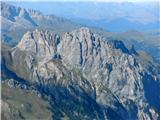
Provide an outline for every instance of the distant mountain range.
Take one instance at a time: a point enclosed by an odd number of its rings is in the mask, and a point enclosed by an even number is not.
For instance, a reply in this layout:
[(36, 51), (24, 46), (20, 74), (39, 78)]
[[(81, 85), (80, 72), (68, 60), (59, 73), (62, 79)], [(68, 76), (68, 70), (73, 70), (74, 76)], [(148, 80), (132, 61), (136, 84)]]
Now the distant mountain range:
[(3, 2), (1, 2), (1, 18), (2, 28), (1, 26), (2, 32), (2, 41), (4, 41), (13, 46), (17, 44), (18, 40), (19, 42), (23, 35), (23, 34), (29, 30), (34, 30), (35, 28), (44, 29), (55, 30), (58, 32), (64, 32), (72, 30), (76, 28), (77, 28), (78, 25), (76, 25), (68, 20), (67, 20), (63, 18), (57, 17), (53, 15), (43, 15), (41, 12), (32, 10), (27, 10), (23, 8), (17, 7), (10, 5), (7, 4)]
[(139, 22), (130, 21), (125, 18), (119, 18), (112, 20), (108, 21), (110, 20), (90, 20), (77, 18), (76, 20), (76, 18), (74, 19), (74, 18), (70, 20), (72, 21), (79, 24), (91, 26), (102, 28), (105, 30), (107, 30), (113, 32), (124, 32), (130, 30), (144, 31), (142, 32), (149, 30), (153, 30), (157, 29), (157, 32), (160, 27), (160, 23), (158, 20), (157, 22), (144, 24)]
[[(139, 3), (133, 2), (135, 3), (129, 2), (120, 2), (122, 3), (116, 2), (39, 2), (37, 3), (36, 4), (36, 9), (41, 10), (45, 15), (45, 13), (50, 14), (55, 14), (56, 16), (60, 16), (68, 19), (77, 23), (83, 24), (86, 25), (100, 27), (113, 32), (123, 32), (127, 30), (135, 30), (142, 31), (154, 29), (158, 29), (159, 24), (160, 20), (159, 15), (160, 17), (159, 8), (159, 3), (153, 2), (145, 2)], [(27, 8), (33, 9), (35, 6), (32, 5), (32, 2), (21, 2), (15, 3), (17, 2), (11, 2), (11, 4)]]

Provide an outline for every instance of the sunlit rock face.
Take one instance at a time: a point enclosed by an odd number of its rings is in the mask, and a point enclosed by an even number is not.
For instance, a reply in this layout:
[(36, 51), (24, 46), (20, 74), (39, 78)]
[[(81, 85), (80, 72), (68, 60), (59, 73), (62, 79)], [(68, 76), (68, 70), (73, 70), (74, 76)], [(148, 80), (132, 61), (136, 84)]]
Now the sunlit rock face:
[(51, 32), (47, 31), (40, 31), (36, 29), (35, 31), (31, 32), (27, 32), (23, 37), (19, 44), (16, 46), (20, 49), (28, 52), (33, 53), (38, 57), (43, 58), (51, 57), (55, 52), (56, 54), (57, 48), (58, 43), (59, 45), (60, 40), (60, 36)]
[[(159, 64), (156, 65), (152, 62), (147, 61), (143, 62), (144, 58), (128, 49), (121, 41), (115, 40), (109, 40), (99, 34), (95, 34), (88, 28), (84, 27), (61, 35), (59, 35), (53, 32), (47, 31), (36, 30), (25, 34), (17, 46), (9, 51), (11, 57), (7, 57), (5, 52), (3, 56), (5, 61), (8, 60), (10, 64), (6, 63), (8, 68), (27, 81), (35, 85), (42, 95), (50, 96), (50, 102), (54, 113), (57, 109), (56, 108), (58, 104), (66, 105), (66, 109), (62, 107), (60, 109), (72, 118), (74, 116), (75, 118), (79, 117), (82, 119), (88, 118), (89, 119), (108, 119), (115, 120), (119, 118), (122, 119), (153, 119), (157, 120), (159, 115), (157, 111), (159, 108), (159, 93), (155, 93), (153, 99), (151, 93), (152, 89), (158, 91), (160, 87), (159, 70), (158, 72)], [(79, 115), (71, 115), (66, 111), (67, 107), (71, 108), (70, 110), (75, 112)], [(78, 111), (79, 106), (83, 112)], [(78, 106), (74, 108), (71, 106)]]
[[(141, 87), (142, 89), (141, 82), (141, 77), (138, 72), (141, 72), (142, 70), (139, 64), (137, 64), (135, 58), (129, 53), (129, 51), (122, 43), (118, 44), (114, 43), (117, 41), (113, 41), (112, 45), (111, 42), (100, 36), (101, 35), (94, 34), (87, 28), (81, 28), (81, 29), (74, 31), (70, 33), (66, 33), (63, 37), (61, 42), (59, 46), (58, 47), (58, 51), (62, 57), (62, 59), (63, 63), (72, 67), (78, 67), (89, 80), (90, 78), (94, 85), (95, 83), (102, 84), (110, 89), (122, 97), (128, 97), (131, 99), (135, 99), (134, 96), (135, 92), (140, 92)], [(124, 48), (128, 52), (126, 53), (123, 52)]]

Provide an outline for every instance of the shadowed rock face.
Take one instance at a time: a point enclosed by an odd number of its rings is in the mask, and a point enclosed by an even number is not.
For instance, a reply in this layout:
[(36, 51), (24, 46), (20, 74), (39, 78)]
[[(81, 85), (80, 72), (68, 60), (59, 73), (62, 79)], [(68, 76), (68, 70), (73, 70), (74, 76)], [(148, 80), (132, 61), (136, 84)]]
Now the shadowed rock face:
[[(47, 31), (36, 30), (32, 32), (27, 32), (17, 46), (12, 49), (2, 49), (3, 56), (3, 60), (9, 62), (3, 62), (5, 71), (5, 67), (14, 73), (20, 78), (30, 83), (30, 86), (34, 87), (42, 97), (47, 96), (46, 101), (49, 101), (52, 109), (51, 110), (53, 114), (53, 118), (58, 119), (62, 117), (67, 117), (70, 119), (109, 119), (113, 120), (120, 119), (154, 119), (158, 119), (159, 113), (158, 101), (159, 99), (159, 93), (155, 94), (154, 100), (151, 96), (149, 88), (156, 87), (155, 90), (158, 91), (160, 82), (158, 69), (160, 65), (156, 65), (152, 62), (141, 63), (143, 60), (140, 55), (130, 52), (121, 41), (109, 41), (103, 36), (94, 33), (86, 27), (83, 27), (68, 33), (64, 33), (63, 36)], [(147, 74), (151, 76), (147, 80), (146, 78)], [(145, 66), (149, 66), (153, 69), (149, 69)], [(10, 74), (9, 78), (13, 78)], [(157, 83), (153, 84), (149, 85), (149, 83)], [(7, 72), (5, 72), (5, 73), (7, 77)]]

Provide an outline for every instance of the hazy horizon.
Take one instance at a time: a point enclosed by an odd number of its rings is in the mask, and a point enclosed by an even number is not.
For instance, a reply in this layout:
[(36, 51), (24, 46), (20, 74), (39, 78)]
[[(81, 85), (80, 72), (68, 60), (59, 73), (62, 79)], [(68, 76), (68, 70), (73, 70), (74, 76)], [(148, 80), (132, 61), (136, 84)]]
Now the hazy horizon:
[(140, 3), (125, 2), (121, 3), (117, 2), (100, 2), (98, 1), (94, 2), (88, 1), (85, 2), (82, 0), (80, 5), (79, 2), (65, 2), (61, 1), (61, 2), (50, 1), (36, 2), (37, 3), (33, 5), (33, 2), (16, 2), (18, 1), (11, 2), (11, 1), (7, 3), (9, 3), (16, 6), (22, 7), (28, 9), (32, 9), (37, 10), (43, 13), (44, 14), (52, 14), (57, 16), (62, 17), (69, 19), (77, 19), (98, 20), (109, 20), (107, 21), (113, 20), (119, 18), (124, 18), (124, 17), (132, 21), (134, 21), (139, 22), (144, 24), (148, 23), (152, 23), (156, 21), (159, 21), (159, 5), (154, 3), (152, 4), (144, 3), (138, 4)]

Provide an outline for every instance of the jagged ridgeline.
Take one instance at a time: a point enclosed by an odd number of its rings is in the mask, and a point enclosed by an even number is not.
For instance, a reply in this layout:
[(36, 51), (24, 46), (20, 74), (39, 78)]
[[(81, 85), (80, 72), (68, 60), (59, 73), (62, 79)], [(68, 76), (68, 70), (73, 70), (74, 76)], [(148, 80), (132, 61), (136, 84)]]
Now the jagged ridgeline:
[[(60, 34), (66, 32), (70, 32), (75, 29), (79, 29), (83, 24), (83, 20), (78, 24), (79, 23), (76, 24), (73, 22), (64, 18), (55, 16), (56, 15), (45, 15), (48, 13), (42, 13), (38, 11), (29, 9), (26, 9), (19, 7), (14, 6), (7, 3), (1, 2), (1, 16), (0, 14), (1, 20), (1, 41), (13, 47), (17, 45), (21, 39), (24, 34), (28, 31), (34, 31), (36, 28), (40, 30), (48, 30), (55, 31)], [(118, 40), (122, 40), (128, 47), (132, 44), (134, 44), (136, 50), (141, 51), (145, 51), (155, 59), (160, 62), (160, 54), (156, 54), (160, 51), (159, 49), (160, 47), (160, 42), (159, 35), (160, 37), (159, 31), (158, 29), (154, 30), (140, 32), (135, 30), (130, 30), (120, 34), (109, 32), (109, 28), (114, 29), (123, 29), (124, 32), (124, 27), (130, 26), (127, 25), (127, 21), (122, 22), (120, 18), (117, 22), (116, 23), (116, 20), (107, 25), (101, 25), (103, 26), (101, 27), (105, 29), (90, 27), (95, 25), (96, 23), (90, 21), (89, 24), (86, 23), (85, 25), (89, 25), (91, 30), (95, 32), (99, 33), (107, 38), (112, 40), (114, 39)], [(117, 26), (117, 23), (121, 25), (118, 28), (113, 26)], [(74, 5), (74, 1), (73, 4), (71, 1), (70, 6)], [(154, 25), (152, 24), (153, 26), (157, 26), (158, 22)], [(136, 27), (140, 28), (140, 26), (136, 24)], [(101, 24), (100, 20), (97, 24)], [(130, 6), (136, 6), (134, 4)], [(112, 9), (116, 11), (116, 8)], [(111, 10), (109, 13), (112, 14)], [(107, 10), (106, 13), (108, 13), (109, 12)], [(143, 23), (142, 26), (144, 25)]]
[(2, 43), (2, 119), (12, 120), (13, 119), (25, 119), (58, 120), (62, 119), (77, 120), (140, 120), (146, 119), (151, 120), (158, 120), (160, 115), (160, 65), (144, 54), (136, 52), (133, 47), (129, 49), (124, 45), (122, 41), (114, 40), (109, 40), (101, 35), (95, 33), (88, 28), (84, 27), (63, 34), (59, 34), (54, 31), (49, 31), (39, 30), (29, 31), (23, 35), (21, 40), (16, 47), (12, 48)]

